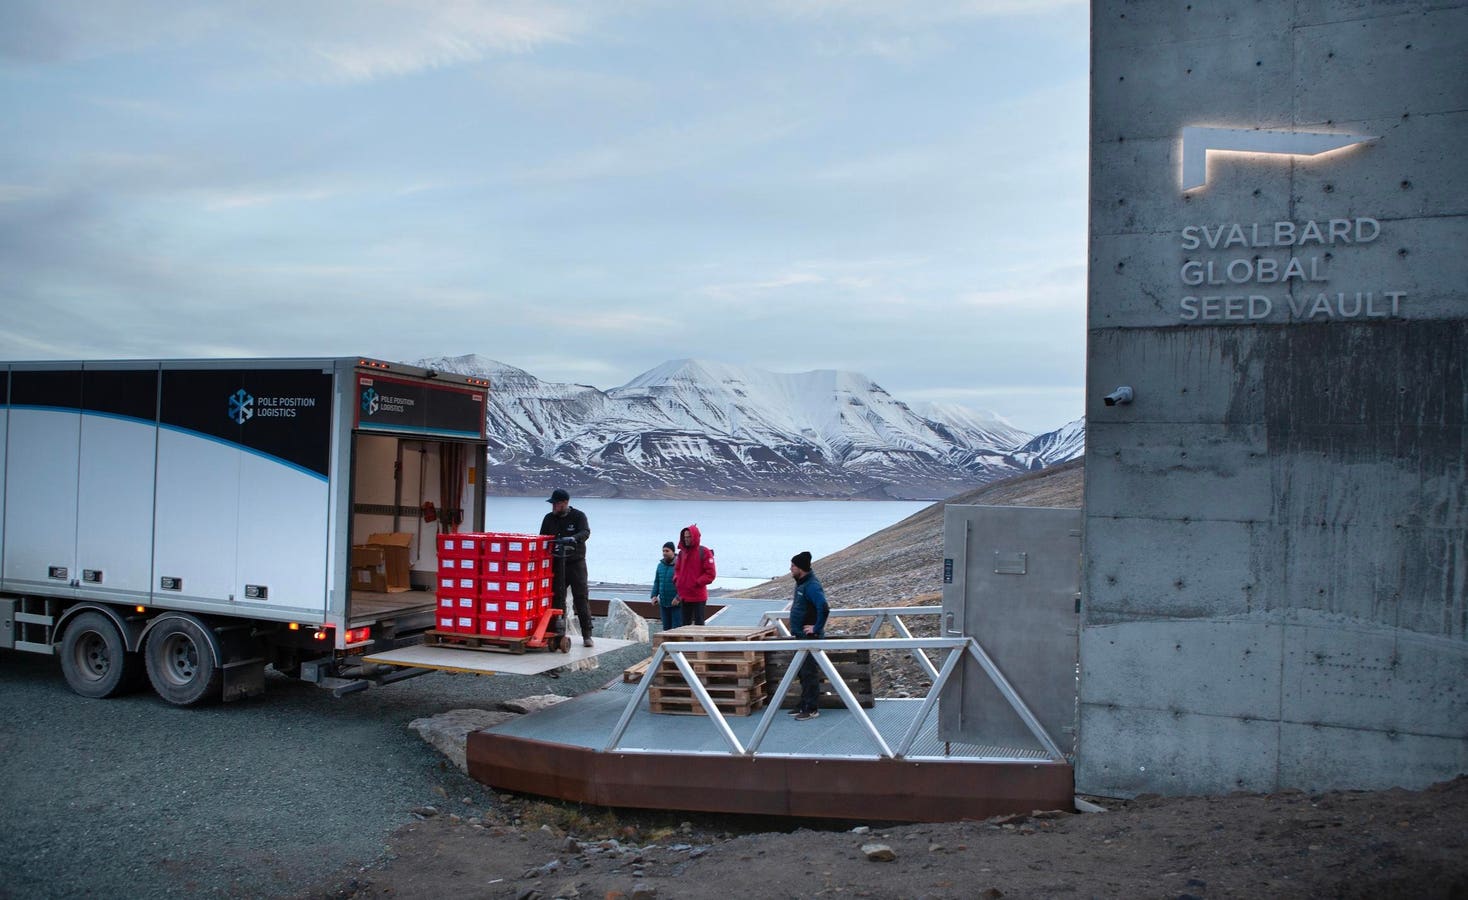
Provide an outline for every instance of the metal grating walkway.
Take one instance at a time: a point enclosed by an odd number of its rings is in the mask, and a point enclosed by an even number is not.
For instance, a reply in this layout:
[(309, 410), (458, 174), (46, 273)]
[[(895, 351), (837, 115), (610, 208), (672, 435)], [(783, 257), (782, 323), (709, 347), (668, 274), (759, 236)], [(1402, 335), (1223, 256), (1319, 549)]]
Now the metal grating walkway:
[[(591, 692), (530, 715), (507, 722), (488, 730), (508, 736), (570, 745), (602, 751), (636, 685), (617, 682), (602, 690)], [(848, 709), (823, 709), (818, 719), (800, 723), (779, 710), (760, 751), (761, 755), (794, 755), (818, 758), (865, 758), (878, 756), (876, 748)], [(673, 754), (704, 753), (728, 755), (728, 748), (706, 716), (652, 714), (644, 700), (616, 751), (663, 752)], [(945, 745), (937, 736), (937, 715), (931, 713), (908, 757), (962, 759), (1002, 758), (1047, 761), (1046, 753), (1038, 747), (1018, 748), (964, 744)], [(914, 699), (879, 699), (867, 713), (885, 740), (894, 745), (910, 726), (923, 701)], [(751, 739), (764, 710), (748, 717), (726, 717), (733, 731), (745, 744)]]

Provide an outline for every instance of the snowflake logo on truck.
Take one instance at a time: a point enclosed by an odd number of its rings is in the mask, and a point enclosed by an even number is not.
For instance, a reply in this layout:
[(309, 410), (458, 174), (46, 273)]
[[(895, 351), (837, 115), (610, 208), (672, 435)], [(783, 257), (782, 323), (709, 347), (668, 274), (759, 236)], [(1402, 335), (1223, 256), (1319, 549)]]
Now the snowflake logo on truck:
[(361, 408), (363, 413), (370, 416), (376, 413), (379, 408), (379, 395), (374, 388), (370, 387), (362, 393)]
[(241, 389), (229, 397), (229, 416), (236, 424), (242, 425), (254, 416), (254, 397)]

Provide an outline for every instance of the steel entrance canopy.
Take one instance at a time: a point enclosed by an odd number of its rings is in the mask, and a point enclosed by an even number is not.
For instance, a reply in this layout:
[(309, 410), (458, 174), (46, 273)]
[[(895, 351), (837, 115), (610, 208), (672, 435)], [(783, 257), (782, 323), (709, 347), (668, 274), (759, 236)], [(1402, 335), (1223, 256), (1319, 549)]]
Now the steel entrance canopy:
[[(1068, 759), (1015, 693), (979, 642), (971, 638), (845, 638), (819, 641), (785, 639), (743, 642), (670, 642), (660, 645), (640, 684), (618, 683), (468, 737), (467, 756), (470, 776), (491, 786), (608, 806), (894, 821), (943, 821), (1038, 809), (1072, 808), (1073, 771)], [(846, 706), (822, 710), (819, 719), (799, 723), (782, 713), (776, 700), (753, 717), (727, 717), (718, 710), (683, 656), (701, 651), (780, 651), (796, 652), (774, 697), (783, 697), (806, 654), (820, 665)], [(1030, 747), (946, 743), (937, 736), (936, 698), (965, 657), (990, 675), (1009, 708), (1034, 738)], [(924, 661), (934, 685), (923, 699), (877, 699), (870, 710), (862, 709), (827, 657), (827, 651), (854, 649), (906, 652)], [(665, 658), (678, 667), (708, 715), (654, 715), (644, 701), (653, 676)], [(885, 617), (918, 613), (910, 608), (832, 610), (832, 616), (875, 617), (874, 630)], [(924, 660), (928, 652), (943, 655), (938, 666)]]

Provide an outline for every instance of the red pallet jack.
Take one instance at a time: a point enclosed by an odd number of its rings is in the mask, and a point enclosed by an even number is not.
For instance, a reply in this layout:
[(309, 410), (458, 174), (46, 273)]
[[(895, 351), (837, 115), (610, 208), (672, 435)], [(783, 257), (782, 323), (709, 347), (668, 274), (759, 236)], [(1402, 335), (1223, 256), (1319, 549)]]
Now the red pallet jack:
[(532, 634), (524, 640), (524, 646), (529, 649), (543, 650), (548, 652), (557, 651), (569, 654), (571, 646), (570, 637), (564, 631), (547, 633), (555, 618), (564, 616), (565, 611), (552, 607), (542, 613)]

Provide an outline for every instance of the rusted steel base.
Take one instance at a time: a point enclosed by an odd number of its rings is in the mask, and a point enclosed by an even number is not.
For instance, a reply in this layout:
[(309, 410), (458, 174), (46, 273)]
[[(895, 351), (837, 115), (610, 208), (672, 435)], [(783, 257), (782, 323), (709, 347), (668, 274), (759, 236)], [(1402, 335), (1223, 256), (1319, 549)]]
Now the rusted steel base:
[(469, 776), (495, 788), (605, 806), (821, 818), (922, 822), (980, 819), (994, 815), (1043, 809), (1071, 809), (1074, 793), (1073, 768), (1065, 764), (787, 758), (756, 758), (612, 753), (482, 731), (468, 735), (467, 756)]
[[(660, 620), (659, 605), (649, 600), (624, 601), (636, 614), (645, 619), (655, 622)], [(606, 617), (612, 601), (602, 598), (590, 597), (588, 602), (591, 614), (596, 617)], [(710, 600), (706, 605), (705, 614), (711, 616), (723, 609), (723, 605), (714, 600)]]

